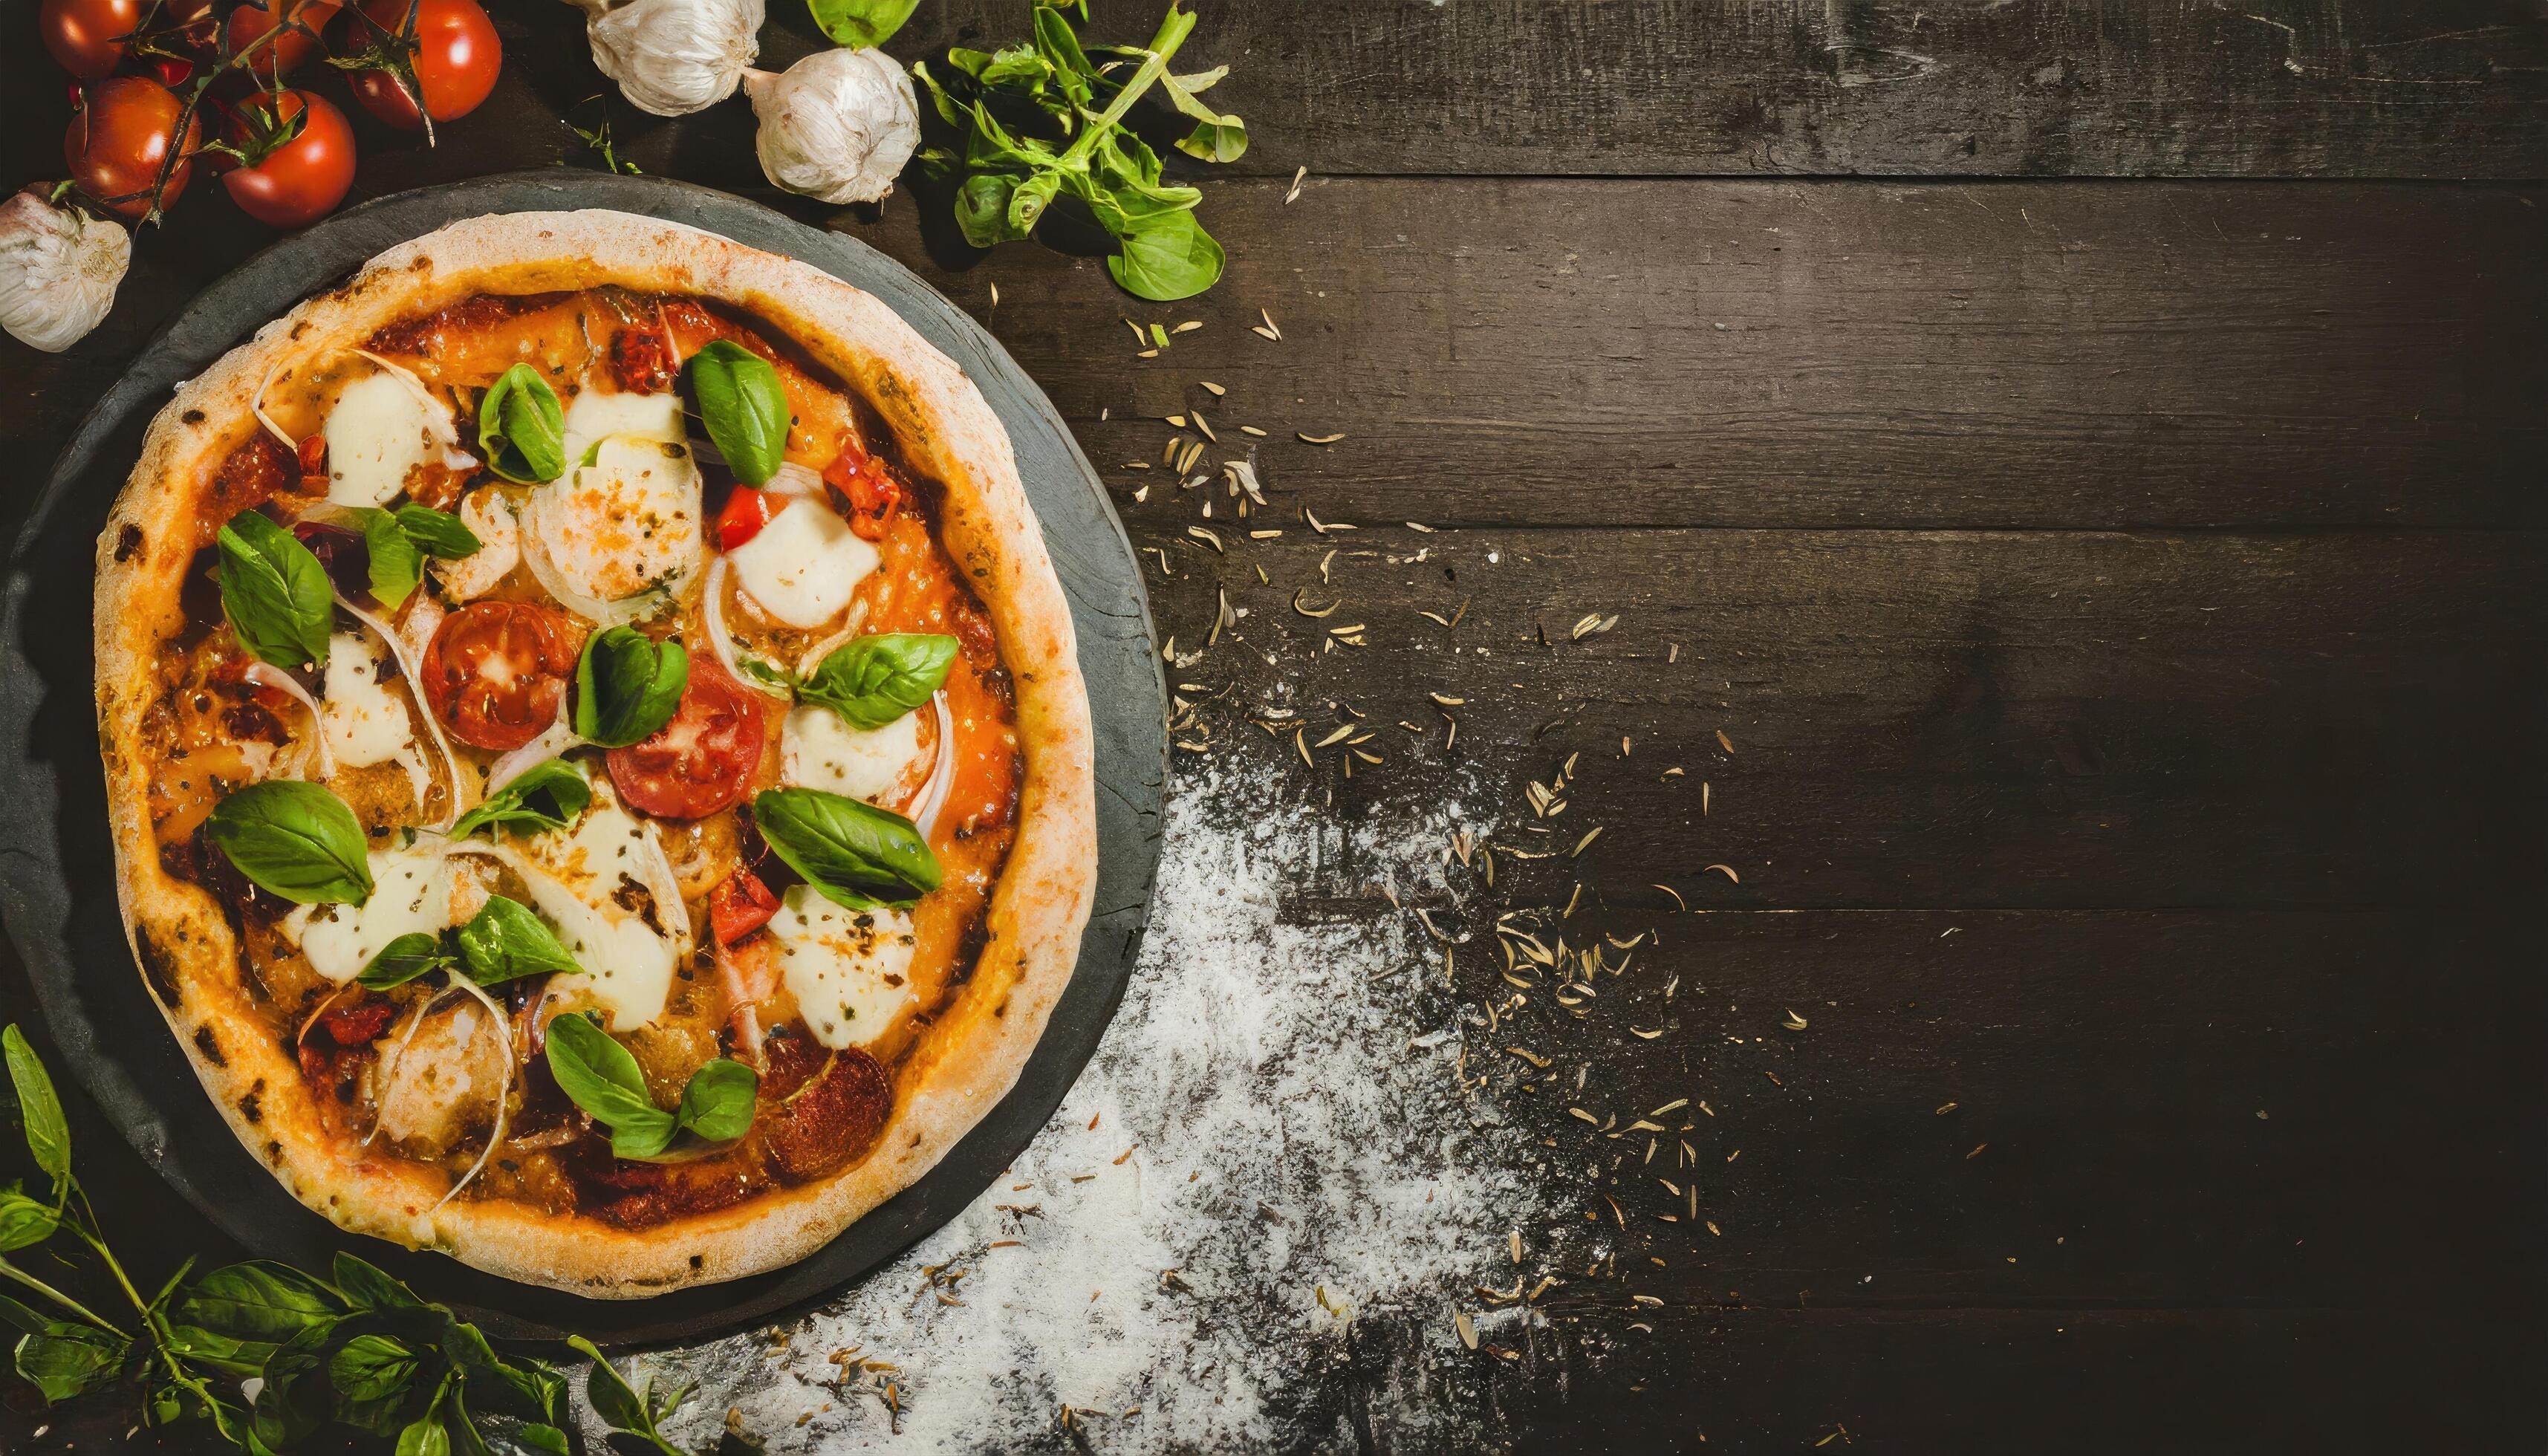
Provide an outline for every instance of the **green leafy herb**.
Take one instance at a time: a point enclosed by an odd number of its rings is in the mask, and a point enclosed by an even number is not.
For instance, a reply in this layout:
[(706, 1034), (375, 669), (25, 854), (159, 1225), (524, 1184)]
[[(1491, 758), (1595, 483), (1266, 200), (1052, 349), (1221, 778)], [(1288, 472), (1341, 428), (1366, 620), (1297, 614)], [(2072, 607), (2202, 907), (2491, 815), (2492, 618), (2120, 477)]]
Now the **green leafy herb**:
[(831, 707), (858, 728), (874, 730), (928, 703), (945, 681), (959, 649), (956, 637), (938, 634), (882, 633), (859, 637), (828, 655), (796, 688), (803, 698)]
[(364, 903), (373, 890), (363, 831), (349, 807), (326, 788), (307, 781), (276, 779), (243, 786), (225, 797), (205, 821), (204, 832), (250, 881), (274, 894), (299, 903)]
[(333, 617), (332, 590), (325, 571), (314, 553), (288, 530), (252, 508), (240, 512), (220, 528), (216, 538), (221, 560), (220, 583), (224, 611), (243, 646), (262, 661), (283, 668), (325, 665)]
[(112, 1382), (124, 1364), (132, 1342), (125, 1336), (90, 1325), (57, 1320), (48, 1322), (41, 1333), (27, 1333), (18, 1342), (14, 1358), (18, 1374), (36, 1386), (49, 1404), (67, 1400)]
[(651, 1376), (642, 1390), (631, 1386), (590, 1340), (578, 1335), (569, 1337), (568, 1344), (593, 1362), (587, 1379), (587, 1395), (595, 1412), (614, 1429), (651, 1444), (663, 1456), (690, 1456), (664, 1436), (660, 1428), (689, 1397), (692, 1387), (684, 1385), (659, 1395)]
[(577, 973), (582, 968), (549, 928), (529, 907), (505, 896), (494, 895), (455, 935), (456, 944), (471, 978), (483, 986), (549, 972)]
[(925, 148), (920, 161), (936, 174), (956, 178), (955, 216), (968, 242), (984, 247), (1031, 234), (1057, 197), (1073, 198), (1121, 245), (1109, 268), (1118, 285), (1143, 298), (1166, 301), (1190, 297), (1211, 287), (1224, 269), (1223, 249), (1192, 216), (1201, 192), (1165, 183), (1159, 156), (1122, 122), (1135, 103), (1155, 87), (1196, 126), (1176, 145), (1190, 156), (1215, 163), (1235, 160), (1248, 145), (1244, 122), (1207, 106), (1200, 95), (1226, 76), (1227, 66), (1179, 75), (1166, 68), (1193, 30), (1196, 16), (1173, 3), (1147, 46), (1098, 47), (1106, 62), (1093, 61), (1071, 27), (1072, 13), (1085, 20), (1085, 7), (1041, 2), (1034, 8), (1032, 41), (989, 52), (957, 46), (946, 54), (950, 73), (943, 79), (925, 64), (914, 67), (939, 116), (961, 136), (961, 146)]
[(808, 0), (809, 10), (816, 24), (839, 45), (856, 50), (880, 46), (905, 24), (917, 8), (918, 0)]
[(613, 1154), (624, 1159), (651, 1160), (663, 1155), (682, 1129), (712, 1142), (740, 1138), (752, 1122), (759, 1077), (749, 1066), (726, 1057), (709, 1060), (690, 1076), (676, 1112), (656, 1107), (634, 1056), (588, 1016), (567, 1012), (548, 1022), (545, 1056), (555, 1079), (575, 1104), (611, 1130)]
[(0, 1253), (14, 1252), (44, 1241), (57, 1229), (60, 1214), (55, 1208), (23, 1192), (16, 1183), (0, 1190)]
[(579, 767), (563, 759), (550, 759), (522, 772), (495, 790), (452, 825), (451, 834), (454, 839), (465, 838), (484, 828), (500, 827), (517, 834), (564, 828), (580, 819), (592, 798), (590, 780)]
[(393, 609), (403, 604), (420, 583), (425, 558), (461, 559), (482, 549), (483, 544), (458, 516), (410, 502), (393, 509), (359, 506), (324, 506), (313, 511), (310, 518), (359, 531), (365, 541), (369, 594)]
[(940, 885), (941, 867), (912, 821), (899, 815), (836, 793), (810, 788), (780, 788), (758, 793), (752, 806), (756, 826), (773, 851), (820, 893), (849, 909), (865, 909), (880, 904), (906, 906)]
[(446, 560), (457, 560), (471, 556), (483, 548), (483, 543), (457, 514), (434, 509), (418, 503), (402, 503), (390, 512), (409, 539), (425, 555)]
[(425, 932), (410, 932), (397, 937), (381, 949), (357, 975), (357, 982), (368, 989), (385, 990), (407, 983), (434, 970), (447, 969), (458, 963), (457, 956), (441, 937)]
[(564, 410), (556, 394), (539, 372), (527, 363), (515, 363), (490, 388), (480, 402), (478, 441), (491, 470), (506, 479), (528, 485), (556, 480), (564, 471)]
[(767, 360), (731, 340), (718, 339), (703, 346), (683, 365), (693, 399), (710, 438), (736, 477), (746, 485), (758, 487), (774, 475), (781, 464), (790, 417), (787, 402), (774, 367)]
[(51, 1078), (21, 1031), (14, 1024), (0, 1032), (0, 1057), (4, 1057), (30, 1152), (37, 1165), (61, 1188), (70, 1180), (70, 1142), (67, 1122)]
[(601, 747), (625, 747), (651, 736), (675, 715), (687, 682), (688, 654), (676, 639), (659, 643), (631, 627), (620, 624), (592, 634), (578, 664), (574, 727), (579, 736)]

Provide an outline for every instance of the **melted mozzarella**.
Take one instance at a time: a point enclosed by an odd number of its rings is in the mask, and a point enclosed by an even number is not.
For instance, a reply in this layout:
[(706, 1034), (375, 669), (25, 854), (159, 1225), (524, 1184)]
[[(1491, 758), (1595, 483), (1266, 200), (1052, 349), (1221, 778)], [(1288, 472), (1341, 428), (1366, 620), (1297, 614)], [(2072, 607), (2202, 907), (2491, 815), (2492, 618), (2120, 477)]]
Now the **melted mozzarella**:
[(297, 907), (280, 922), (284, 937), (297, 943), (315, 971), (337, 985), (351, 980), (392, 941), (408, 933), (435, 934), (454, 923), (455, 879), (439, 839), (429, 837), (407, 849), (370, 852), (368, 861), (375, 891), (363, 905), (306, 905)]
[(321, 720), (329, 751), (337, 765), (356, 768), (378, 765), (398, 757), (412, 740), (412, 726), (405, 700), (377, 680), (380, 666), (366, 633), (333, 633), (322, 690)]
[(614, 1030), (627, 1032), (657, 1020), (663, 1013), (686, 929), (686, 910), (662, 873), (663, 853), (650, 824), (639, 821), (611, 799), (605, 786), (596, 782), (594, 805), (575, 828), (541, 834), (526, 844), (527, 856), (514, 863), (532, 891), (536, 906), (585, 973), (558, 978), (557, 991), (572, 998), (580, 992), (606, 1012)]
[(815, 500), (800, 499), (788, 504), (746, 543), (728, 555), (743, 591), (772, 618), (797, 629), (814, 629), (833, 619), (847, 607), (860, 583), (878, 566), (880, 556), (873, 545), (854, 533), (842, 515)]
[(613, 602), (656, 589), (675, 589), (701, 563), (700, 477), (685, 445), (616, 433), (597, 443), (592, 465), (573, 467), (563, 479), (530, 492), (520, 517), (529, 547), (544, 559), (558, 588), (595, 602)]
[(587, 450), (606, 437), (620, 435), (677, 443), (686, 439), (681, 397), (673, 394), (606, 393), (588, 388), (577, 395), (567, 408), (564, 420), (564, 458), (570, 471), (580, 464)]
[(917, 713), (906, 713), (878, 729), (858, 729), (829, 706), (807, 703), (793, 708), (785, 718), (782, 736), (781, 781), (789, 785), (815, 788), (878, 803), (920, 756)]
[(327, 446), (329, 503), (377, 507), (402, 493), (410, 469), (443, 456), (445, 446), (457, 438), (449, 415), (427, 397), (394, 374), (379, 372), (352, 383), (340, 395), (321, 427)]
[(432, 569), (447, 594), (455, 602), (465, 602), (492, 592), (520, 561), (519, 535), (514, 510), (501, 493), (489, 487), (471, 493), (461, 503), (459, 517), (480, 541), (482, 549), (462, 559), (435, 559)]
[(870, 1046), (888, 1034), (916, 999), (909, 975), (916, 938), (908, 913), (883, 907), (853, 911), (836, 904), (807, 885), (791, 886), (768, 927), (774, 939), (783, 977), (816, 1041), (831, 1049)]

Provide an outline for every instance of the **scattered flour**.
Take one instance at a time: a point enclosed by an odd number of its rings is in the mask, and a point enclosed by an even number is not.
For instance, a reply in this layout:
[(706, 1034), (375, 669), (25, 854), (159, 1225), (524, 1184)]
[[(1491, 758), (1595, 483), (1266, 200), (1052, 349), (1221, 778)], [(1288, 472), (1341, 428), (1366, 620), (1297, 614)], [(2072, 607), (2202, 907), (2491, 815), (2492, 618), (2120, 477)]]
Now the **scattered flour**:
[(774, 1452), (1070, 1449), (1081, 1440), (1106, 1451), (1320, 1447), (1400, 1440), (1464, 1445), (1478, 1435), (1477, 1358), (1461, 1348), (1451, 1315), (1454, 1298), (1508, 1277), (1507, 1230), (1547, 1216), (1545, 1180), (1512, 1137), (1475, 1132), (1453, 1074), (1461, 1040), (1424, 932), (1380, 896), (1384, 882), (1410, 903), (1457, 904), (1438, 861), (1451, 830), (1485, 831), (1452, 795), (1346, 827), (1330, 813), (1286, 801), (1271, 775), (1202, 771), (1172, 799), (1151, 927), (1125, 1004), (1062, 1109), (1006, 1176), (955, 1222), (789, 1330), (784, 1348), (764, 1332), (642, 1361), (661, 1380), (700, 1382), (681, 1430), (703, 1442), (731, 1406)]

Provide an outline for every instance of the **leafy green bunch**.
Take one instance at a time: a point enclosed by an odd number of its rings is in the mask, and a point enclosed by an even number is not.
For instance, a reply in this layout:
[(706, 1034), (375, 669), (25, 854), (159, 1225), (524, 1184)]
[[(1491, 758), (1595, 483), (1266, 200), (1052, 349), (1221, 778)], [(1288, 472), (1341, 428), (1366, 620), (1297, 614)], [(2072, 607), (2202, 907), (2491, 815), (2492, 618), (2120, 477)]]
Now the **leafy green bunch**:
[[(52, 1404), (128, 1382), (142, 1392), (144, 1419), (153, 1426), (206, 1418), (225, 1443), (256, 1456), (284, 1451), (333, 1421), (394, 1443), (397, 1456), (572, 1456), (564, 1375), (545, 1361), (500, 1355), (479, 1329), (359, 1257), (338, 1253), (326, 1280), (269, 1260), (228, 1265), (189, 1281), (191, 1258), (146, 1298), (105, 1241), (94, 1209), (71, 1169), (69, 1130), (54, 1085), (18, 1027), (0, 1029), (0, 1048), (34, 1162), (52, 1183), (49, 1201), (12, 1184), (0, 1189), (0, 1276), (44, 1299), (54, 1314), (0, 1295), (0, 1324), (15, 1330), (13, 1367)], [(688, 1393), (636, 1390), (580, 1336), (567, 1344), (592, 1361), (586, 1396), (607, 1424), (669, 1456), (687, 1456), (659, 1430)], [(133, 1313), (111, 1320), (10, 1257), (58, 1239), (86, 1247), (130, 1305)]]
[(925, 63), (914, 66), (941, 119), (961, 134), (960, 147), (924, 147), (919, 159), (934, 175), (958, 177), (955, 216), (967, 240), (981, 247), (1030, 236), (1057, 197), (1075, 198), (1120, 246), (1108, 265), (1119, 286), (1147, 300), (1172, 301), (1202, 293), (1221, 277), (1225, 252), (1195, 218), (1198, 189), (1163, 183), (1160, 157), (1123, 122), (1135, 103), (1155, 87), (1195, 126), (1176, 147), (1205, 161), (1229, 162), (1244, 152), (1248, 138), (1241, 119), (1215, 111), (1199, 97), (1227, 73), (1227, 67), (1177, 75), (1168, 66), (1197, 21), (1174, 0), (1148, 45), (1083, 47), (1070, 19), (1087, 20), (1085, 0), (1047, 0), (1034, 7), (1032, 40), (993, 51), (951, 47), (943, 79)]

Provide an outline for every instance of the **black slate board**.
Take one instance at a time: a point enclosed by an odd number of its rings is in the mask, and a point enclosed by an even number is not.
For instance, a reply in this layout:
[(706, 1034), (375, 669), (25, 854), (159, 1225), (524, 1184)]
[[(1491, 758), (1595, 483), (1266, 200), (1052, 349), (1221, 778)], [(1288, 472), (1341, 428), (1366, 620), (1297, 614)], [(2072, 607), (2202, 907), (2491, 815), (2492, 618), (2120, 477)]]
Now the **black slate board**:
[[(1164, 685), (1138, 562), (1098, 479), (1049, 401), (988, 332), (891, 259), (854, 239), (818, 230), (722, 193), (666, 180), (551, 170), (480, 179), (379, 199), (281, 241), (204, 291), (97, 404), (56, 464), (14, 548), (0, 599), (0, 918), (26, 964), (52, 1034), (71, 1069), (147, 1162), (219, 1227), (259, 1255), (319, 1269), (340, 1246), (372, 1259), (505, 1337), (537, 1338), (574, 1330), (618, 1346), (703, 1338), (741, 1328), (838, 1290), (948, 1221), (981, 1193), (1041, 1129), (1090, 1056), (1122, 996), (1141, 935), (1158, 860), (1166, 750)], [(1016, 1089), (927, 1176), (803, 1262), (755, 1278), (635, 1302), (592, 1301), (496, 1279), (450, 1260), (345, 1234), (290, 1197), (220, 1120), (149, 999), (121, 933), (94, 727), (90, 620), (93, 542), (150, 419), (174, 388), (302, 299), (341, 280), (378, 252), (455, 220), (489, 213), (605, 208), (677, 221), (810, 263), (882, 299), (974, 380), (1005, 424), (1073, 614), (1095, 718), (1100, 885), (1076, 970)]]

